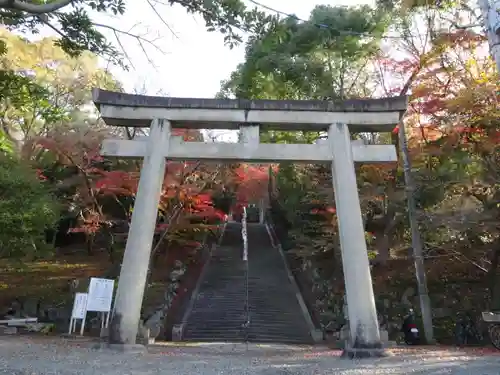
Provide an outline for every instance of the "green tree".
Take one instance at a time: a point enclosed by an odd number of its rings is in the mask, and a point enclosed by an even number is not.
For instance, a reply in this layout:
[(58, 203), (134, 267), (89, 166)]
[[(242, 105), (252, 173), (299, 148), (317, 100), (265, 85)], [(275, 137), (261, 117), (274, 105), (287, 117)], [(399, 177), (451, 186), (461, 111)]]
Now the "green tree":
[(377, 0), (376, 2), (379, 6), (391, 9), (398, 8), (404, 11), (411, 11), (424, 8), (429, 9), (442, 10), (446, 10), (451, 8), (466, 7), (470, 7), (470, 2), (466, 0)]
[[(2, 138), (11, 146), (19, 146), (18, 142), (26, 137), (33, 132), (33, 126), (37, 123), (48, 124), (63, 118), (64, 114), (60, 108), (52, 106), (49, 99), (50, 93), (48, 89), (38, 84), (31, 78), (21, 73), (7, 70), (2, 70), (0, 73), (0, 121)], [(18, 132), (22, 133), (22, 137), (19, 136)]]
[[(247, 43), (245, 59), (222, 85), (218, 97), (233, 97), (253, 99), (335, 99), (351, 97), (366, 97), (372, 94), (374, 88), (370, 61), (379, 54), (381, 38), (388, 26), (388, 18), (385, 12), (366, 6), (350, 7), (321, 5), (313, 9), (308, 20), (301, 22), (294, 17), (290, 17), (270, 23), (264, 32), (252, 36)], [(298, 207), (304, 199), (305, 184), (297, 182), (303, 179), (300, 175), (311, 177), (307, 167), (281, 164), (278, 173), (277, 182), (282, 193), (283, 204), (291, 216), (300, 215)], [(273, 143), (312, 143), (325, 134), (318, 132), (296, 132), (268, 131), (261, 134), (261, 141)]]
[[(346, 7), (341, 6), (335, 7), (323, 5), (313, 9), (308, 20), (301, 22), (293, 17), (272, 22), (262, 34), (253, 36), (247, 43), (245, 62), (239, 65), (227, 81), (223, 81), (219, 97), (234, 97), (256, 99), (339, 99), (351, 97), (367, 97), (372, 95), (375, 88), (372, 64), (373, 59), (380, 55), (380, 41), (389, 24), (388, 15), (384, 10), (375, 9), (368, 6)], [(281, 203), (289, 215), (288, 220), (302, 227), (301, 216), (306, 214), (300, 209), (309, 210), (308, 201), (321, 197), (325, 203), (332, 199), (331, 194), (324, 195), (316, 190), (324, 190), (317, 181), (325, 182), (331, 192), (331, 177), (329, 172), (325, 174), (324, 168), (317, 168), (313, 166), (294, 166), (281, 163), (276, 178), (276, 185), (280, 191)], [(319, 132), (288, 132), (268, 131), (261, 134), (261, 141), (275, 143), (312, 143), (324, 135)]]
[(301, 22), (292, 17), (270, 23), (265, 31), (252, 37), (247, 44), (245, 62), (238, 67), (228, 80), (222, 83), (221, 97), (230, 95), (247, 98), (310, 99), (344, 98), (355, 96), (370, 96), (374, 88), (369, 84), (370, 72), (370, 61), (380, 50), (380, 40), (388, 25), (386, 13), (368, 6), (350, 7), (334, 7), (324, 5), (314, 8), (308, 20)]
[(0, 130), (0, 153), (5, 154), (12, 154), (13, 152), (13, 146), (10, 140), (8, 139), (3, 130)]
[(18, 159), (4, 155), (0, 155), (0, 225), (2, 229), (0, 233), (0, 257), (12, 257), (21, 258), (25, 256), (34, 256), (41, 255), (49, 248), (45, 241), (45, 231), (53, 227), (58, 218), (59, 206), (50, 189), (37, 175), (36, 171)]
[[(54, 45), (54, 38), (45, 38), (33, 43), (26, 40), (5, 30), (0, 30), (0, 35), (8, 48), (5, 54), (0, 56), (0, 123), (4, 136), (20, 150), (23, 143), (35, 137), (46, 134), (55, 127), (66, 125), (70, 119), (76, 119), (82, 117), (82, 113), (89, 110), (85, 108), (91, 103), (91, 89), (96, 86), (109, 89), (120, 90), (120, 85), (113, 77), (98, 66), (98, 59), (96, 55), (89, 52), (84, 52), (77, 57), (70, 57), (61, 48)], [(88, 113), (83, 113), (84, 117), (88, 117)]]

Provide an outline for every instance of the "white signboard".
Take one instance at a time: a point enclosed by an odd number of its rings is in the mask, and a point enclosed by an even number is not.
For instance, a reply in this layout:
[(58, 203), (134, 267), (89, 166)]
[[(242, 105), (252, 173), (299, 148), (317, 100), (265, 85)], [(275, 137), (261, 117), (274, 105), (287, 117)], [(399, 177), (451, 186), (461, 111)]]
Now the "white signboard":
[(87, 308), (87, 304), (88, 294), (86, 293), (76, 293), (75, 296), (73, 308), (71, 317), (74, 319), (84, 319), (86, 314)]
[(89, 288), (88, 294), (87, 311), (100, 312), (110, 312), (112, 302), (114, 286), (114, 280), (98, 278), (91, 278)]

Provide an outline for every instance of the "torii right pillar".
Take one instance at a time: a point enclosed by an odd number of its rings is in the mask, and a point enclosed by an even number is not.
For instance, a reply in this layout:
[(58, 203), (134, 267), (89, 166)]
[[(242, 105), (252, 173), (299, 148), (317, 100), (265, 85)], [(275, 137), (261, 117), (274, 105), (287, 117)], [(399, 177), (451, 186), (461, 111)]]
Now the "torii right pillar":
[(350, 337), (342, 355), (351, 358), (382, 356), (386, 355), (381, 341), (366, 242), (358, 191), (349, 128), (344, 124), (332, 124), (329, 129), (328, 137), (333, 155), (332, 174), (339, 231), (348, 310)]

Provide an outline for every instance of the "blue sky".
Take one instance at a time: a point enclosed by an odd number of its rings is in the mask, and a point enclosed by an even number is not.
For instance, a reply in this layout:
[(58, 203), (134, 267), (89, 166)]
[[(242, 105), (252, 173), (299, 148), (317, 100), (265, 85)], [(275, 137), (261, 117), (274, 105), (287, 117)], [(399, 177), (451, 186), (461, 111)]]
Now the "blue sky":
[[(95, 22), (112, 26), (122, 30), (127, 30), (136, 25), (132, 32), (143, 34), (150, 39), (157, 39), (155, 43), (165, 54), (146, 44), (147, 54), (155, 66), (151, 64), (136, 40), (127, 36), (121, 36), (121, 42), (136, 67), (126, 72), (113, 67), (109, 68), (125, 86), (127, 91), (136, 91), (147, 94), (158, 94), (181, 97), (213, 97), (219, 89), (221, 80), (226, 79), (239, 63), (243, 61), (244, 49), (243, 45), (231, 50), (224, 45), (222, 36), (216, 32), (210, 33), (206, 31), (203, 20), (199, 17), (189, 14), (180, 6), (162, 6), (156, 9), (170, 28), (174, 30), (178, 38), (173, 35), (146, 1), (130, 0), (127, 4), (127, 11), (125, 15), (118, 17), (97, 14), (95, 18)], [(306, 0), (261, 0), (260, 2), (275, 9), (288, 13), (295, 13), (299, 18), (307, 19), (311, 10), (318, 4), (341, 5), (352, 5), (373, 2), (369, 0)], [(111, 30), (102, 30), (114, 43), (115, 37)]]

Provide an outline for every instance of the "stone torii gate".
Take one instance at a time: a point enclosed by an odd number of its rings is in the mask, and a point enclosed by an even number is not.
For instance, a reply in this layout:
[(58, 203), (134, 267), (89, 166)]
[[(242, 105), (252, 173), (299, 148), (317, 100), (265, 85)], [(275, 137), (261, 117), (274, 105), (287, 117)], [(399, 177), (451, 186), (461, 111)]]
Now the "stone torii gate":
[[(106, 124), (117, 126), (150, 127), (150, 135), (144, 140), (105, 140), (102, 149), (102, 156), (144, 158), (127, 242), (121, 270), (109, 335), (110, 344), (135, 345), (159, 201), (167, 158), (171, 160), (200, 160), (257, 162), (261, 163), (286, 161), (304, 163), (331, 163), (340, 238), (351, 334), (350, 350), (373, 354), (381, 351), (381, 343), (358, 191), (354, 163), (396, 162), (397, 154), (394, 145), (365, 145), (351, 139), (350, 132), (389, 132), (398, 124), (407, 107), (407, 97), (349, 100), (339, 102), (310, 100), (278, 100), (204, 99), (157, 97), (127, 94), (94, 89), (93, 100)], [(185, 142), (180, 138), (171, 136), (171, 128), (224, 129), (240, 129), (242, 133), (241, 143), (219, 143)], [(316, 144), (264, 144), (259, 142), (259, 128), (292, 131), (328, 131), (328, 141)]]

